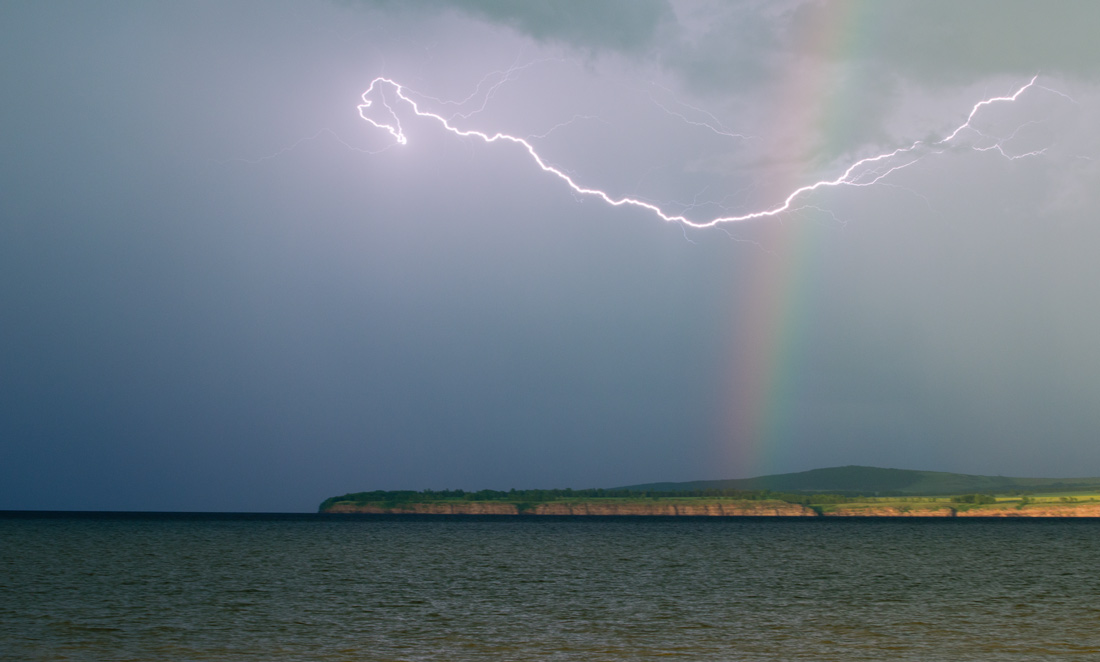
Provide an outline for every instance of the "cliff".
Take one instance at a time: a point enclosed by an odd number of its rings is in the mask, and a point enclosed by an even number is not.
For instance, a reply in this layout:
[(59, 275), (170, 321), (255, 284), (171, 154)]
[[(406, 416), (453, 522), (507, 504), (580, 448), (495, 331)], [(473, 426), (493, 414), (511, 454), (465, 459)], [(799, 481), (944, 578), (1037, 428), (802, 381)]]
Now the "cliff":
[(334, 504), (321, 511), (328, 513), (412, 514), (498, 515), (595, 516), (816, 516), (817, 512), (805, 506), (778, 501), (735, 501), (721, 502), (709, 501), (694, 503), (687, 501), (593, 501), (564, 502), (560, 501), (536, 504), (522, 509), (516, 504), (505, 502), (432, 502), (387, 506), (379, 504), (355, 504), (343, 502)]
[(1027, 518), (1100, 517), (1100, 503), (1064, 504), (1035, 504), (1020, 506), (1012, 502), (994, 505), (980, 506), (945, 505), (921, 508), (912, 508), (893, 506), (882, 507), (873, 505), (849, 504), (839, 506), (823, 514), (827, 516), (842, 517), (972, 517)]
[(1086, 503), (1082, 504), (1036, 504), (1025, 506), (1021, 508), (1011, 507), (976, 507), (965, 510), (959, 510), (955, 515), (959, 517), (1100, 517), (1100, 503)]
[(323, 513), (470, 515), (596, 516), (667, 516), (854, 517), (999, 517), (1003, 518), (1034, 517), (1100, 517), (1100, 503), (1062, 504), (1034, 504), (1021, 507), (1011, 504), (966, 507), (931, 504), (927, 507), (881, 506), (873, 504), (843, 504), (822, 512), (806, 506), (779, 501), (718, 501), (704, 500), (694, 503), (688, 500), (620, 501), (555, 501), (522, 507), (514, 503), (487, 501), (452, 501), (409, 503), (401, 505), (361, 504), (338, 502), (323, 509)]
[(573, 503), (552, 502), (535, 506), (530, 512), (536, 515), (574, 515), (593, 516), (616, 515), (651, 516), (767, 516), (771, 517), (804, 516), (817, 516), (815, 511), (802, 505), (776, 501), (745, 502), (741, 501), (692, 503), (688, 502), (665, 502), (661, 501), (647, 502), (603, 503), (590, 501)]

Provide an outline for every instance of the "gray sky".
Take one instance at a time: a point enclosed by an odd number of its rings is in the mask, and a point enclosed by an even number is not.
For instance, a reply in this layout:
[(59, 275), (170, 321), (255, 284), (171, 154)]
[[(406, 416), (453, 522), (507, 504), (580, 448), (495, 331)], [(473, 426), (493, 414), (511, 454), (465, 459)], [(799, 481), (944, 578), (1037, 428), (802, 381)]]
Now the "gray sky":
[[(1097, 3), (929, 2), (423, 2), (0, 3), (0, 320), (0, 509), (313, 510), (325, 496), (370, 489), (581, 487), (739, 477), (847, 464), (1024, 476), (1100, 475), (1100, 310), (1097, 305), (1100, 173), (1100, 48), (1090, 31), (1100, 22)], [(460, 128), (525, 137), (545, 161), (585, 186), (636, 199), (698, 222), (776, 208), (797, 188), (840, 177), (857, 160), (920, 144), (894, 160), (875, 162), (875, 185), (822, 188), (799, 196), (785, 213), (700, 230), (576, 193), (515, 145), (455, 136), (380, 85), (369, 118), (402, 123), (404, 146), (359, 117), (360, 96), (378, 75), (397, 81), (412, 100)], [(942, 144), (982, 99), (1011, 95), (1039, 75), (1015, 100), (982, 105), (961, 134)]]

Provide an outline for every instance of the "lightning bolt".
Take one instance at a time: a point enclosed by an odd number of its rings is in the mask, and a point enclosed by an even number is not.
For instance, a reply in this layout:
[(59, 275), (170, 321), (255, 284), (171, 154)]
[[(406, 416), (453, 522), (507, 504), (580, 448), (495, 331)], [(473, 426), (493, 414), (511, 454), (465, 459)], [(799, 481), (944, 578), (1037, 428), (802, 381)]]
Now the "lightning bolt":
[(391, 148), (394, 144), (375, 150), (364, 149), (350, 144), (329, 128), (322, 128), (313, 134), (299, 139), (292, 144), (282, 148), (273, 153), (253, 159), (243, 158), (235, 158), (224, 160), (212, 160), (216, 163), (222, 163), (239, 162), (254, 165), (275, 159), (296, 149), (303, 144), (319, 140), (322, 136), (327, 135), (348, 150), (369, 155), (377, 155)]
[(609, 123), (597, 116), (575, 114), (570, 120), (558, 123), (546, 131), (540, 134), (531, 134), (527, 136), (527, 140), (536, 139), (545, 139), (553, 132), (571, 125), (581, 120), (587, 120), (598, 121), (605, 124)]
[[(444, 105), (456, 106), (460, 108), (464, 107), (480, 95), (481, 99), (480, 105), (472, 111), (456, 112), (451, 118), (452, 120), (456, 118), (468, 119), (473, 116), (484, 111), (498, 90), (507, 83), (516, 79), (520, 73), (532, 67), (549, 62), (562, 62), (563, 60), (556, 58), (545, 58), (531, 61), (520, 65), (518, 56), (516, 60), (508, 69), (491, 72), (482, 78), (471, 93), (465, 98), (457, 101), (440, 99), (417, 93), (419, 97)], [(482, 94), (483, 87), (488, 89)]]
[[(1037, 75), (1010, 95), (987, 98), (974, 104), (965, 121), (945, 137), (933, 142), (918, 140), (907, 146), (860, 159), (851, 164), (838, 177), (818, 181), (793, 189), (781, 203), (765, 209), (737, 215), (718, 216), (707, 220), (694, 220), (681, 213), (668, 212), (657, 205), (638, 198), (628, 196), (616, 197), (602, 190), (580, 184), (564, 171), (547, 163), (528, 140), (501, 132), (491, 133), (456, 127), (445, 117), (422, 109), (402, 84), (385, 77), (375, 78), (362, 96), (363, 103), (358, 106), (361, 118), (375, 127), (386, 132), (400, 145), (407, 144), (407, 137), (386, 91), (396, 100), (408, 105), (415, 115), (434, 120), (450, 133), (462, 137), (475, 137), (489, 144), (499, 142), (512, 143), (524, 149), (540, 170), (561, 179), (576, 195), (597, 198), (612, 206), (636, 207), (650, 212), (665, 221), (693, 228), (709, 228), (724, 224), (774, 217), (795, 209), (796, 200), (818, 189), (838, 187), (865, 187), (874, 185), (898, 171), (913, 165), (930, 153), (941, 153), (964, 132), (969, 130), (988, 138), (971, 125), (977, 116), (986, 107), (997, 104), (1014, 102), (1028, 90), (1036, 86)], [(1010, 137), (997, 139), (993, 145), (974, 149), (980, 151), (995, 150), (1007, 158), (1014, 159), (1041, 154), (1044, 149), (1010, 157), (1002, 147)], [(377, 101), (388, 111), (391, 121), (373, 120), (367, 112)]]
[(942, 144), (950, 142), (961, 132), (971, 127), (971, 123), (976, 115), (983, 107), (1000, 102), (1015, 102), (1022, 93), (1034, 85), (1038, 77), (1036, 74), (1027, 84), (1020, 88), (1011, 96), (993, 97), (979, 102), (974, 105), (965, 122), (954, 130), (951, 134), (936, 143), (937, 144)]
[[(674, 111), (659, 102), (650, 94), (650, 101), (667, 114), (676, 118), (692, 126), (703, 128), (721, 136), (745, 140), (757, 139), (758, 137), (732, 132), (722, 125), (721, 121), (710, 112), (700, 108), (678, 101), (676, 103), (699, 114), (709, 117), (714, 123), (696, 121), (690, 119), (682, 113)], [(671, 96), (672, 91), (656, 83), (649, 83)]]

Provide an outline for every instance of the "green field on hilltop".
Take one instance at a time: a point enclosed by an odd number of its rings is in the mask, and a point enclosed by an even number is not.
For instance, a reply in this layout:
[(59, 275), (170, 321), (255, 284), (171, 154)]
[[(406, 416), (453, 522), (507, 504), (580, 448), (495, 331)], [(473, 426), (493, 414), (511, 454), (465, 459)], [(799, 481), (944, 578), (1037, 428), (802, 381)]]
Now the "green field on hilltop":
[(856, 465), (741, 479), (654, 483), (629, 486), (617, 489), (637, 491), (656, 491), (669, 492), (717, 489), (752, 490), (769, 490), (777, 492), (810, 493), (836, 493), (850, 495), (944, 496), (970, 493), (1003, 494), (1043, 493), (1070, 495), (1085, 492), (1100, 493), (1100, 477), (1074, 478), (1038, 478), (991, 476), (857, 466)]

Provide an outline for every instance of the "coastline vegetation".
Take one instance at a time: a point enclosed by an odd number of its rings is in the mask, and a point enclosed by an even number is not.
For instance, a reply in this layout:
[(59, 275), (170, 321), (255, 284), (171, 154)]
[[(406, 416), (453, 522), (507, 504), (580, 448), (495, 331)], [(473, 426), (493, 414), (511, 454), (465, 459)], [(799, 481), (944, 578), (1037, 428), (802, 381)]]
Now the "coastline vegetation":
[(947, 509), (962, 512), (976, 508), (1009, 509), (1042, 506), (1070, 506), (1100, 502), (1100, 493), (1052, 493), (1044, 494), (1022, 493), (994, 495), (977, 493), (956, 495), (919, 496), (892, 494), (868, 495), (837, 493), (790, 493), (756, 490), (713, 489), (673, 491), (615, 489), (555, 489), (513, 490), (506, 491), (490, 490), (468, 491), (461, 490), (385, 491), (381, 490), (353, 493), (327, 498), (319, 507), (319, 512), (326, 512), (337, 506), (371, 506), (386, 509), (403, 508), (418, 504), (459, 503), (507, 503), (516, 505), (520, 512), (528, 511), (539, 505), (556, 502), (575, 503), (609, 503), (624, 504), (669, 501), (686, 504), (704, 504), (718, 502), (778, 502), (806, 506), (822, 514), (839, 511), (852, 512), (892, 509), (902, 513), (925, 510), (931, 511)]
[(391, 508), (423, 503), (458, 502), (486, 502), (519, 504), (529, 508), (535, 505), (561, 501), (573, 502), (596, 501), (634, 502), (667, 499), (711, 501), (719, 499), (741, 501), (778, 501), (809, 506), (845, 503), (850, 498), (842, 494), (803, 494), (774, 492), (767, 490), (708, 489), (702, 490), (670, 491), (615, 489), (545, 489), (500, 491), (496, 490), (466, 491), (462, 490), (384, 491), (380, 490), (347, 494), (326, 499), (319, 508), (322, 512), (337, 504), (361, 505), (374, 505)]

